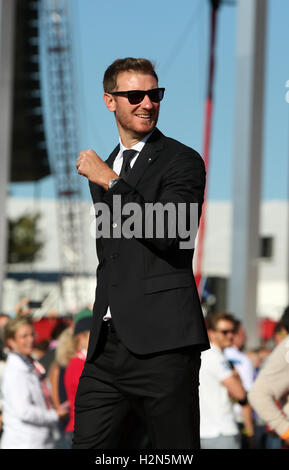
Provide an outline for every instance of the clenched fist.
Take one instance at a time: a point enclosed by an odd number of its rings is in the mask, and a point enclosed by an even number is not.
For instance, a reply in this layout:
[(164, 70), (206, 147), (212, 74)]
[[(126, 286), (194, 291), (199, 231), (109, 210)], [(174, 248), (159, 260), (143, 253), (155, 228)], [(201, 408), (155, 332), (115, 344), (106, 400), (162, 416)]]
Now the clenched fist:
[(87, 177), (90, 181), (95, 183), (101, 186), (107, 190), (109, 182), (112, 179), (118, 178), (118, 175), (105, 163), (102, 160), (95, 151), (90, 149), (80, 152), (79, 156), (77, 159), (76, 167), (80, 175)]

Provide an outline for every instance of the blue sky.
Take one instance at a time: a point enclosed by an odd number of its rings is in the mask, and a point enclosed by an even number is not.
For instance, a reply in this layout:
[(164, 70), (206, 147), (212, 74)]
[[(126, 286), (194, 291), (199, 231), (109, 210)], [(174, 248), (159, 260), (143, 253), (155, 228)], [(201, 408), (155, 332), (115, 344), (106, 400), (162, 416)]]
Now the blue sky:
[[(80, 136), (79, 149), (92, 148), (105, 160), (118, 141), (117, 131), (113, 115), (105, 108), (102, 97), (102, 81), (104, 70), (115, 58), (128, 56), (147, 57), (155, 63), (160, 85), (166, 87), (165, 98), (162, 103), (158, 126), (163, 133), (180, 141), (202, 153), (205, 96), (206, 92), (209, 33), (209, 0), (182, 0), (178, 2), (169, 2), (165, 0), (138, 2), (130, 0), (103, 2), (99, 0), (69, 0), (71, 10), (77, 96), (78, 119), (80, 123)], [(289, 36), (288, 20), (289, 16), (289, 0), (268, 0), (267, 48), (266, 53), (264, 134), (262, 199), (288, 199), (289, 115), (289, 104), (285, 100), (286, 89), (285, 84), (289, 77), (289, 56), (288, 52)], [(214, 91), (213, 129), (208, 180), (208, 197), (213, 200), (231, 200), (232, 194), (235, 94), (243, 92), (235, 87), (235, 60), (237, 7), (225, 4), (219, 9), (216, 58), (216, 77)], [(27, 184), (12, 184), (9, 192), (16, 196), (33, 196), (35, 185)], [(36, 185), (41, 197), (55, 197), (52, 178), (48, 177)], [(89, 197), (86, 180), (82, 179), (83, 196)]]

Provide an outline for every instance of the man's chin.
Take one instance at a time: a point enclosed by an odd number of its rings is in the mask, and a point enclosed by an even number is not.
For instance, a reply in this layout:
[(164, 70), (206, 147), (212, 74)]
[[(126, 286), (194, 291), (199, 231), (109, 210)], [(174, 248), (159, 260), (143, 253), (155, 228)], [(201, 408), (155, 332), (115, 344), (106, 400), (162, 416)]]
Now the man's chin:
[(151, 132), (156, 126), (156, 122), (153, 123), (149, 125), (143, 125), (139, 127), (136, 129), (135, 130), (136, 135), (140, 136), (144, 136)]

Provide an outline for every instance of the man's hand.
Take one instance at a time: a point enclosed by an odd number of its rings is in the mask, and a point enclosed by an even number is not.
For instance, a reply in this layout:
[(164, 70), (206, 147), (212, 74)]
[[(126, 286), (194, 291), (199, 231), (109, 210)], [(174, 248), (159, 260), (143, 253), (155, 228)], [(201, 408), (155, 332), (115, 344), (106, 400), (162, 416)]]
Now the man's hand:
[(108, 189), (109, 180), (114, 179), (119, 177), (106, 163), (105, 164), (95, 151), (89, 149), (84, 151), (80, 152), (76, 165), (79, 174), (86, 177), (91, 181), (101, 186), (106, 190)]

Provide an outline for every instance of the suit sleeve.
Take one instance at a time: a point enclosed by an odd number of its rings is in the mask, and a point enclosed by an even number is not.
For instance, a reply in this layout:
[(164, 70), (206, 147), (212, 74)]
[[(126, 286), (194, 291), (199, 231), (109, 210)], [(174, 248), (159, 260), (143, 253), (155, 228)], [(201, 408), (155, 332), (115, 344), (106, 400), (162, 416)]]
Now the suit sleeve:
[[(163, 251), (176, 247), (179, 242), (183, 240), (179, 231), (179, 214), (178, 210), (180, 203), (185, 212), (182, 213), (185, 218), (185, 226), (190, 228), (191, 204), (195, 204), (193, 212), (197, 218), (196, 225), (197, 227), (201, 214), (201, 209), (204, 197), (205, 181), (205, 168), (203, 160), (195, 151), (183, 151), (177, 155), (173, 161), (169, 164), (162, 178), (160, 191), (158, 199), (154, 201), (146, 201), (139, 192), (122, 179), (112, 188), (106, 192), (103, 201), (107, 202), (112, 212), (113, 208), (113, 195), (121, 195), (122, 199), (122, 207), (128, 203), (136, 203), (139, 211), (138, 215), (141, 220), (142, 231), (140, 236), (135, 237), (142, 243), (157, 249)], [(155, 204), (160, 203), (164, 207), (169, 203), (175, 207), (176, 218), (169, 217), (165, 210), (164, 214), (162, 232), (161, 238), (157, 230), (156, 221), (150, 218), (148, 223), (147, 203)], [(146, 229), (149, 222), (154, 224), (148, 238)], [(122, 214), (122, 223), (130, 216)]]

